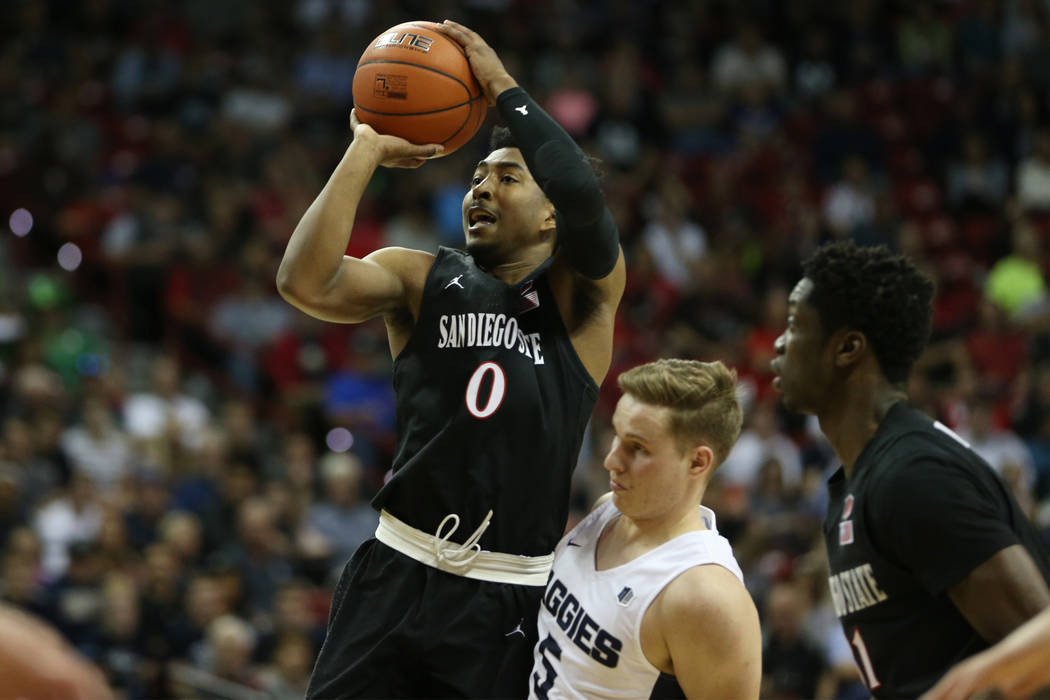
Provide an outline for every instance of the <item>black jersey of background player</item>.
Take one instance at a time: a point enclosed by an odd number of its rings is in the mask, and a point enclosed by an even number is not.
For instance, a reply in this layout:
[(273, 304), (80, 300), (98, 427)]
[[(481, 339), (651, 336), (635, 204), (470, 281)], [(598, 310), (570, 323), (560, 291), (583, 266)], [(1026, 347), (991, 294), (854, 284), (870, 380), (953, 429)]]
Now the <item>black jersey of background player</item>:
[(1031, 553), (1044, 577), (1050, 582), (1050, 560), (1036, 532), (999, 476), (953, 432), (900, 402), (892, 407), (857, 460), (849, 480), (842, 468), (829, 479), (829, 508), (824, 527), (830, 566), (830, 584), (833, 603), (864, 678), (876, 697), (915, 697), (930, 687), (956, 662), (988, 646), (951, 602), (946, 590), (963, 579), (974, 568), (1007, 546), (1022, 544)]
[(571, 478), (586, 425), (599, 390), (575, 352), (546, 279), (550, 259), (519, 284), (509, 285), (479, 269), (468, 254), (442, 247), (425, 281), (419, 315), (408, 343), (394, 362), (393, 380), (397, 401), (397, 444), (392, 477), (372, 503), (422, 531), (434, 533), (447, 513), (457, 513), (462, 521), (452, 540), (462, 543), (480, 524), (490, 508), (495, 514), (480, 543), (483, 549), (529, 556), (550, 554), (565, 529)]

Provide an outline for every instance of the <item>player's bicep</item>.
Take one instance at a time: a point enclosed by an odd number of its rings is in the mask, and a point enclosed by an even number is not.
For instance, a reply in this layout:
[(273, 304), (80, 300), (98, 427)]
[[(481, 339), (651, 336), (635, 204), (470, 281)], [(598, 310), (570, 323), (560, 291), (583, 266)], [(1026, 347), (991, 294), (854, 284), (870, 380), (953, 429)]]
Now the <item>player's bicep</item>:
[(757, 611), (748, 592), (732, 573), (718, 565), (708, 565), (688, 571), (672, 583), (677, 589), (662, 610), (663, 632), (676, 678), (687, 698), (738, 698), (745, 700), (758, 697), (761, 683), (761, 635)]
[(344, 256), (336, 273), (324, 289), (308, 297), (286, 294), (285, 298), (294, 305), (312, 316), (328, 321), (348, 323), (362, 322), (378, 316), (396, 312), (409, 306), (412, 290), (420, 292), (433, 256), (428, 253), (398, 248), (382, 248), (361, 259)]
[(1013, 545), (998, 552), (969, 572), (963, 580), (947, 589), (953, 603), (984, 640), (993, 644), (1050, 605), (1050, 595), (1047, 584), (1028, 551), (1021, 545)]

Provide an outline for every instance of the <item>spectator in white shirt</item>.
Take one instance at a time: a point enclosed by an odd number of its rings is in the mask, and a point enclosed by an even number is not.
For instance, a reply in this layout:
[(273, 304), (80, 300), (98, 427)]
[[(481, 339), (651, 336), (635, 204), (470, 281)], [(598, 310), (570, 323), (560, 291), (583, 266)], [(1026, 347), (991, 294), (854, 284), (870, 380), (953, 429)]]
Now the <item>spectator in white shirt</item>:
[(126, 434), (116, 426), (111, 413), (102, 398), (88, 395), (83, 402), (80, 422), (64, 431), (61, 437), (62, 450), (70, 461), (73, 469), (89, 476), (101, 492), (115, 487), (128, 473), (131, 457), (131, 448)]
[(748, 490), (755, 486), (763, 465), (770, 459), (776, 459), (781, 466), (784, 489), (793, 490), (800, 486), (802, 475), (802, 465), (800, 451), (793, 441), (780, 431), (774, 402), (767, 400), (755, 404), (745, 428), (724, 462), (719, 469), (720, 476), (725, 484), (739, 485)]
[(972, 401), (969, 407), (968, 424), (956, 432), (1001, 476), (1009, 469), (1019, 469), (1026, 487), (1031, 489), (1035, 482), (1035, 474), (1030, 451), (1018, 435), (1012, 430), (996, 426), (994, 422), (993, 405), (987, 400), (978, 398)]
[(829, 190), (824, 206), (825, 219), (830, 228), (840, 237), (847, 236), (860, 227), (869, 225), (873, 222), (875, 214), (875, 195), (870, 182), (867, 163), (860, 156), (852, 155), (843, 160), (843, 177)]
[(75, 542), (92, 542), (96, 540), (102, 523), (102, 510), (95, 498), (93, 483), (88, 475), (74, 473), (65, 494), (41, 507), (34, 520), (34, 528), (43, 545), (42, 567), (48, 580), (56, 580), (64, 573), (69, 564), (69, 547)]
[(745, 23), (740, 26), (735, 41), (722, 46), (716, 54), (712, 66), (712, 73), (717, 87), (726, 92), (734, 93), (746, 85), (758, 83), (772, 92), (780, 92), (785, 86), (787, 73), (785, 60), (778, 49), (765, 43), (757, 27), (753, 24)]
[(1026, 210), (1050, 211), (1050, 128), (1044, 128), (1037, 134), (1033, 154), (1021, 162), (1017, 171), (1017, 193), (1020, 204)]
[(152, 369), (152, 382), (149, 390), (129, 396), (124, 405), (124, 420), (129, 434), (134, 438), (148, 441), (173, 436), (183, 447), (196, 448), (202, 443), (203, 431), (210, 421), (210, 414), (204, 403), (198, 399), (179, 392), (179, 367), (174, 358), (167, 356), (155, 358)]
[(700, 225), (688, 218), (691, 201), (691, 196), (686, 186), (677, 177), (666, 177), (658, 183), (656, 192), (649, 202), (649, 220), (643, 229), (642, 240), (651, 257), (658, 272), (680, 292), (688, 292), (698, 276), (696, 268), (707, 252), (708, 247), (706, 233)]

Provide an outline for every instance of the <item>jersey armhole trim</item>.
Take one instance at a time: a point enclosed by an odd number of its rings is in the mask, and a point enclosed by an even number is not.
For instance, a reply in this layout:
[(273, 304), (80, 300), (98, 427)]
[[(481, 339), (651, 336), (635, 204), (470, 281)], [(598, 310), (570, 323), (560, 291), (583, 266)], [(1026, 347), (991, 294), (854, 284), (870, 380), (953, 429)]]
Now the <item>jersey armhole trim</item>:
[(428, 302), (428, 292), (433, 282), (437, 266), (453, 250), (445, 246), (440, 246), (427, 273), (421, 295), (418, 317), (414, 319), (412, 329), (404, 346), (396, 358), (392, 358), (391, 375), (396, 375), (400, 361), (410, 349), (414, 349), (420, 323), (426, 314)]

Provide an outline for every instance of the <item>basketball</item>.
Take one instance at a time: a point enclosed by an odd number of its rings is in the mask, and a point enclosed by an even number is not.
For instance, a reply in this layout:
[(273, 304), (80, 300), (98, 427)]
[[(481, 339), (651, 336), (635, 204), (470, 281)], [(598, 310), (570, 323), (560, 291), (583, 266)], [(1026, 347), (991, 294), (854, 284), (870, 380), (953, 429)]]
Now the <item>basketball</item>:
[(466, 55), (460, 45), (428, 27), (429, 22), (408, 22), (391, 27), (370, 43), (361, 56), (353, 80), (352, 93), (358, 119), (381, 133), (397, 136), (416, 144), (441, 143), (444, 147), (443, 155), (448, 155), (463, 145), (477, 132), (487, 112), (487, 100), (472, 73)]

